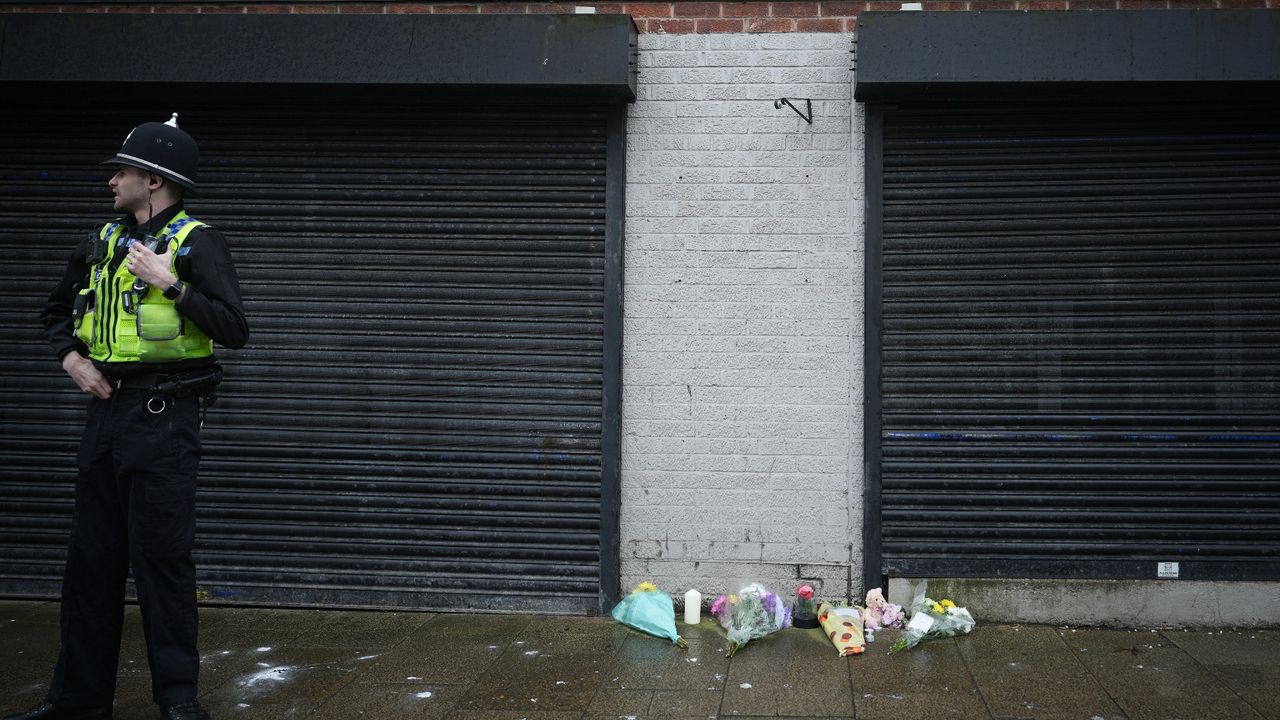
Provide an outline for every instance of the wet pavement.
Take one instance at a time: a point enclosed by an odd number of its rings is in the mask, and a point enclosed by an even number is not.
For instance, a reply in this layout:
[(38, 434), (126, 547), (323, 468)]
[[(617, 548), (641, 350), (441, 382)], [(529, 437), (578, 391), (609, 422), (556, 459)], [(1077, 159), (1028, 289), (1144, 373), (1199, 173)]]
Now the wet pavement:
[[(924, 642), (909, 653), (887, 654), (895, 633), (882, 631), (864, 655), (841, 659), (818, 630), (790, 629), (752, 643), (729, 660), (724, 634), (708, 620), (695, 627), (676, 624), (690, 645), (686, 651), (603, 618), (260, 609), (201, 608), (201, 700), (216, 720), (397, 718), (465, 720), (554, 720), (756, 718), (976, 719), (1045, 718), (1174, 720), (1280, 718), (1280, 630), (1116, 630), (981, 624), (966, 638)], [(0, 715), (41, 701), (57, 651), (57, 603), (0, 601)], [(149, 699), (149, 679), (136, 606), (129, 607), (114, 715), (117, 720), (153, 719), (159, 715)]]

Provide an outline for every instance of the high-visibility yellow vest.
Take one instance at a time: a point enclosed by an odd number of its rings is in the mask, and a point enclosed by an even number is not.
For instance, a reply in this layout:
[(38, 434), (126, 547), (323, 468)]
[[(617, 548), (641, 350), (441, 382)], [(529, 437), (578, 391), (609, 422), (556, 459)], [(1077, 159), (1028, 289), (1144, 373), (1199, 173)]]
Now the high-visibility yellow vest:
[[(207, 357), (213, 354), (212, 340), (195, 323), (188, 321), (177, 310), (174, 302), (164, 297), (161, 289), (148, 286), (145, 291), (135, 292), (133, 288), (136, 278), (121, 261), (114, 272), (109, 272), (114, 258), (127, 250), (125, 228), (118, 223), (109, 223), (100, 230), (99, 238), (106, 248), (105, 257), (90, 268), (88, 286), (80, 291), (81, 295), (90, 295), (89, 301), (77, 304), (86, 309), (76, 317), (76, 336), (88, 346), (90, 359), (108, 363), (147, 362), (166, 362)], [(177, 260), (190, 233), (205, 224), (180, 211), (157, 235), (162, 241), (156, 252), (164, 255), (166, 241), (173, 252), (175, 277)]]

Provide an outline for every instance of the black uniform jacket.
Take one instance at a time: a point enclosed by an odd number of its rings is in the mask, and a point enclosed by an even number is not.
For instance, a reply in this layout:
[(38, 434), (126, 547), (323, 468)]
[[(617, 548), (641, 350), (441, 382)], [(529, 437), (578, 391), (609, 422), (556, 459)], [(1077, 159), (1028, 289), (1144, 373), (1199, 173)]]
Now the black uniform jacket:
[[(198, 326), (217, 344), (233, 349), (243, 347), (247, 341), (249, 332), (243, 309), (238, 279), (228, 247), (221, 233), (213, 227), (207, 226), (192, 230), (183, 245), (191, 249), (177, 260), (177, 275), (187, 286), (186, 294), (176, 306), (180, 313)], [(86, 258), (88, 237), (79, 243), (60, 281), (53, 290), (41, 315), (47, 338), (60, 359), (73, 350), (87, 356), (88, 348), (75, 336), (72, 312), (78, 291), (87, 285), (90, 268)], [(164, 363), (97, 363), (111, 379), (151, 373), (172, 373), (204, 367), (214, 362), (213, 357)], [(125, 228), (125, 233), (136, 237), (161, 230), (183, 207), (180, 203), (163, 211), (143, 225), (137, 225), (132, 216), (118, 220)], [(113, 259), (109, 270), (113, 272), (126, 253), (119, 253)]]

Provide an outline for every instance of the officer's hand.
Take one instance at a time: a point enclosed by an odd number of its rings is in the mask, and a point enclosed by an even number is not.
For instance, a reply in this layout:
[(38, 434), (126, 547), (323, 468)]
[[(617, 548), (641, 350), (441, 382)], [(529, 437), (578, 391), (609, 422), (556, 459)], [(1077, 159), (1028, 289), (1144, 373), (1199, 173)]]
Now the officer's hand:
[(135, 242), (130, 245), (126, 268), (136, 276), (149, 284), (162, 290), (172, 285), (177, 279), (171, 271), (173, 257), (172, 252), (172, 243), (167, 247), (164, 254), (158, 255), (147, 248), (141, 243)]
[(90, 360), (77, 352), (73, 351), (65, 355), (62, 362), (64, 369), (84, 392), (91, 394), (100, 399), (108, 399), (112, 393), (112, 388), (107, 379)]

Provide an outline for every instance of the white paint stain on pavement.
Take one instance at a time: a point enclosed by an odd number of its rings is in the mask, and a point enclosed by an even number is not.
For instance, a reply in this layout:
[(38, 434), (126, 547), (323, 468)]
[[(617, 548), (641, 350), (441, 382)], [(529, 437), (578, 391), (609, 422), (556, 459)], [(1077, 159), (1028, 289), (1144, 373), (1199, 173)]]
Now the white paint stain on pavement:
[(241, 685), (245, 687), (252, 687), (262, 683), (277, 682), (282, 682), (288, 680), (295, 668), (291, 666), (277, 666), (273, 667), (268, 667), (249, 676)]
[(429, 698), (433, 696), (433, 692), (429, 691), (423, 691), (415, 694), (415, 698), (424, 699)]

